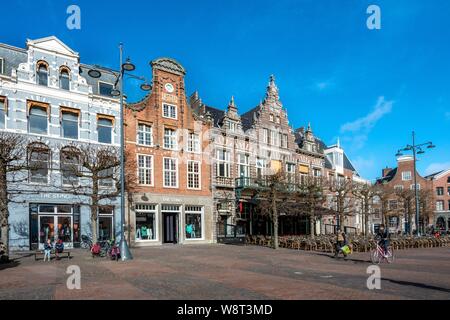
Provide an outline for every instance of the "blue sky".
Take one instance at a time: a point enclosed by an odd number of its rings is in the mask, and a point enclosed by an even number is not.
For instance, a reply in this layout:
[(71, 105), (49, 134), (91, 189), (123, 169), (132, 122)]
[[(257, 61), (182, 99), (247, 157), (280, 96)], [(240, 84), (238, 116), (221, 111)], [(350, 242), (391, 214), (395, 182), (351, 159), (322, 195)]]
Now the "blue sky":
[[(287, 108), (291, 124), (296, 128), (311, 123), (316, 134), (328, 144), (335, 143), (338, 138), (356, 167), (364, 177), (371, 179), (378, 177), (383, 166), (395, 166), (395, 154), (397, 149), (410, 142), (412, 129), (416, 131), (419, 142), (433, 141), (438, 147), (422, 156), (418, 164), (421, 173), (427, 173), (444, 168), (450, 168), (450, 59), (450, 30), (448, 20), (450, 16), (450, 0), (400, 0), (392, 1), (370, 0), (300, 0), (294, 1), (238, 0), (143, 1), (139, 0), (117, 1), (16, 0), (2, 4), (2, 12), (9, 12), (0, 19), (0, 42), (23, 47), (26, 40), (55, 35), (80, 54), (82, 62), (116, 67), (118, 63), (117, 43), (124, 42), (126, 52), (137, 66), (137, 74), (150, 77), (149, 60), (163, 56), (173, 57), (182, 63), (187, 70), (186, 85), (188, 93), (198, 90), (204, 102), (218, 108), (225, 108), (232, 94), (241, 112), (256, 106), (263, 97), (270, 73), (275, 75), (283, 104)], [(81, 7), (81, 30), (67, 30), (66, 25), (66, 9), (72, 3)], [(381, 7), (381, 30), (369, 30), (366, 26), (367, 8), (371, 3)], [(127, 87), (130, 100), (137, 100), (141, 95), (131, 81)]]

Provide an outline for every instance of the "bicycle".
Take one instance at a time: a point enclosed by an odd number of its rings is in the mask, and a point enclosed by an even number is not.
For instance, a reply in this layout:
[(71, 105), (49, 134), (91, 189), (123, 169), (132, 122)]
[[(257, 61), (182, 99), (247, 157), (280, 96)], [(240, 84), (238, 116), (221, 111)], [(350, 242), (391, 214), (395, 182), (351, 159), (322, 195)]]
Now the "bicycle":
[(388, 246), (387, 253), (385, 254), (384, 248), (379, 245), (378, 241), (374, 241), (376, 245), (375, 249), (371, 250), (370, 254), (372, 263), (376, 264), (380, 264), (384, 259), (388, 262), (386, 263), (392, 263), (394, 260), (394, 252), (391, 246)]
[(93, 244), (92, 240), (87, 236), (86, 235), (82, 235), (81, 237), (81, 241), (80, 246), (82, 249), (91, 249)]

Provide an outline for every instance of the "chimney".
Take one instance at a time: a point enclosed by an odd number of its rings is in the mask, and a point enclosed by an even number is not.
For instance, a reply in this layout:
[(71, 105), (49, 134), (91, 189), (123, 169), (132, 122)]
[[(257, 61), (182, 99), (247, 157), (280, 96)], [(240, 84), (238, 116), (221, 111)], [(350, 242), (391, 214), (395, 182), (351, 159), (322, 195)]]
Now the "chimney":
[(382, 170), (382, 176), (383, 178), (387, 176), (388, 175), (391, 170), (392, 172), (392, 168), (390, 168), (386, 167), (386, 168)]

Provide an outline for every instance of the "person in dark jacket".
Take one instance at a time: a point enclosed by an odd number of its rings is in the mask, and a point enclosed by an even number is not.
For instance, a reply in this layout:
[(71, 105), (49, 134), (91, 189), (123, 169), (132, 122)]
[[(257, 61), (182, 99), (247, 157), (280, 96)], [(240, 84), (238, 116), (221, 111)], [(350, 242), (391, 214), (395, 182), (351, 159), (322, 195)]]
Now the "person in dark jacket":
[[(341, 229), (339, 229), (337, 235), (337, 241), (336, 246), (335, 257), (337, 257), (339, 253), (340, 251), (341, 253), (341, 248), (345, 246), (347, 242), (346, 235)], [(346, 253), (343, 252), (345, 258), (347, 256)]]
[(378, 243), (384, 250), (384, 256), (386, 257), (387, 255), (389, 243), (389, 234), (387, 230), (384, 225), (385, 224), (381, 224), (378, 232), (376, 236), (379, 240), (379, 243)]
[(56, 259), (59, 260), (60, 260), (59, 254), (63, 253), (64, 249), (64, 244), (62, 240), (63, 239), (59, 239), (55, 245), (55, 251)]

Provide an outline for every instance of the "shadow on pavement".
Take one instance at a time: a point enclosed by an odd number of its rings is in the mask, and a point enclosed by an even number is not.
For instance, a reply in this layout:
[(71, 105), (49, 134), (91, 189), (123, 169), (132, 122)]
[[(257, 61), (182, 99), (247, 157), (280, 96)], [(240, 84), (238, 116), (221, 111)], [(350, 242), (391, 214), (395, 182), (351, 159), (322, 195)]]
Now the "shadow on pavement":
[(345, 259), (341, 256), (339, 256), (336, 258), (333, 253), (333, 255), (323, 253), (319, 253), (316, 255), (320, 256), (324, 256), (329, 258), (332, 259), (340, 260), (345, 261), (350, 261), (356, 263), (371, 263), (371, 261), (369, 260), (358, 259), (352, 258), (347, 258)]
[(0, 263), (0, 271), (7, 269), (16, 267), (20, 265), (20, 262), (19, 262), (15, 260), (11, 260), (8, 262)]
[(388, 281), (395, 284), (407, 286), (411, 286), (426, 289), (435, 290), (443, 292), (450, 293), (450, 289), (433, 286), (420, 283), (411, 282), (407, 281), (403, 281), (390, 279), (382, 278), (383, 281)]

